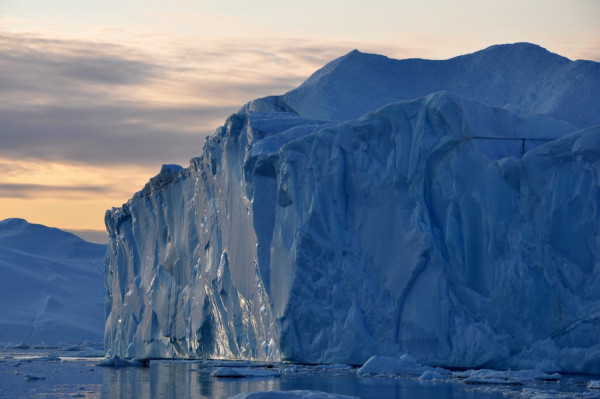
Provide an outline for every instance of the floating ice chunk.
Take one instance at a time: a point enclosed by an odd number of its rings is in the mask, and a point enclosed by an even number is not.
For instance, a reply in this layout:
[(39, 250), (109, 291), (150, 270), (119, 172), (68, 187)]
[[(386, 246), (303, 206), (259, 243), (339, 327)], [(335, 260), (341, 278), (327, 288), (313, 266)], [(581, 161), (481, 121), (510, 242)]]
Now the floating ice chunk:
[(381, 356), (372, 356), (357, 372), (358, 375), (364, 376), (373, 375), (396, 376), (402, 375), (405, 376), (420, 376), (427, 372), (433, 372), (441, 376), (442, 374), (449, 375), (450, 371), (440, 368), (435, 368), (419, 365), (411, 355), (404, 355), (400, 358), (397, 358)]
[(292, 390), (290, 391), (263, 391), (259, 392), (243, 393), (230, 397), (229, 399), (359, 399), (356, 397), (310, 390)]
[(419, 378), (420, 380), (425, 381), (439, 380), (443, 380), (444, 378), (441, 374), (435, 371), (428, 370), (423, 373)]
[(397, 358), (381, 356), (373, 356), (357, 371), (357, 375), (420, 375), (423, 371), (413, 363), (404, 361)]
[(600, 380), (590, 380), (587, 385), (587, 388), (590, 389), (600, 389)]
[(235, 368), (221, 367), (220, 367), (219, 367), (211, 373), (211, 376), (215, 377), (232, 378), (242, 378), (246, 376)]
[(501, 371), (485, 369), (481, 369), (477, 370), (470, 370), (459, 372), (453, 372), (453, 378), (463, 379), (463, 382), (469, 384), (496, 384), (519, 385), (536, 380), (543, 381), (555, 381), (559, 380), (560, 376), (559, 374), (548, 374), (538, 370)]
[(219, 367), (210, 374), (214, 377), (227, 378), (233, 378), (256, 377), (280, 377), (279, 371), (275, 370), (271, 370), (251, 368), (243, 368), (235, 367), (237, 368), (227, 367)]
[(599, 397), (588, 392), (563, 392), (555, 390), (546, 390), (531, 388), (524, 388), (515, 398), (522, 399), (587, 399), (597, 398)]
[(113, 356), (105, 359), (96, 364), (96, 366), (103, 367), (123, 368), (126, 367), (147, 367), (148, 361), (144, 359), (133, 359), (129, 360), (118, 356), (114, 354)]

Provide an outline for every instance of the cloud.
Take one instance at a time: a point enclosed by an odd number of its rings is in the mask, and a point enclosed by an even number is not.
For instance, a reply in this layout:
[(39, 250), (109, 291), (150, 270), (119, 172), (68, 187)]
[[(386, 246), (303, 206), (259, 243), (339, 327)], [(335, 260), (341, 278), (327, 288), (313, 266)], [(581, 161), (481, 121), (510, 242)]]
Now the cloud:
[(160, 67), (149, 59), (116, 45), (87, 43), (78, 41), (55, 40), (19, 35), (0, 35), (0, 62), (3, 66), (3, 73), (0, 77), (0, 86), (8, 97), (4, 97), (4, 104), (10, 98), (10, 103), (71, 102), (75, 103), (83, 99), (96, 100), (101, 92), (105, 94), (100, 97), (105, 98), (115, 86), (123, 86), (144, 84), (160, 74)]
[(287, 45), (282, 41), (255, 43), (250, 40), (188, 41), (156, 39), (155, 48), (87, 41), (46, 38), (22, 34), (2, 34), (0, 38), (0, 63), (3, 67), (0, 83), (4, 94), (0, 100), (0, 156), (5, 158), (84, 163), (95, 165), (127, 164), (156, 165), (164, 162), (186, 164), (190, 158), (201, 154), (205, 137), (248, 101), (265, 95), (282, 94), (295, 87), (319, 66), (343, 51), (339, 48), (310, 47), (297, 43)]
[(2, 125), (0, 132), (0, 157), (9, 158), (72, 162), (100, 165), (120, 164), (154, 165), (162, 160), (166, 162), (186, 162), (192, 157), (201, 154), (204, 137), (201, 133), (191, 134), (186, 130), (193, 126), (199, 126), (203, 116), (214, 123), (212, 113), (223, 114), (223, 108), (203, 109), (178, 108), (174, 109), (165, 108), (159, 109), (139, 106), (67, 107), (52, 106), (33, 106), (18, 110), (0, 110), (0, 118)]
[(23, 199), (28, 198), (35, 198), (41, 195), (56, 195), (70, 199), (82, 197), (88, 197), (91, 195), (89, 194), (96, 195), (105, 193), (109, 191), (107, 187), (99, 186), (62, 186), (34, 184), (0, 183), (0, 198), (19, 198)]

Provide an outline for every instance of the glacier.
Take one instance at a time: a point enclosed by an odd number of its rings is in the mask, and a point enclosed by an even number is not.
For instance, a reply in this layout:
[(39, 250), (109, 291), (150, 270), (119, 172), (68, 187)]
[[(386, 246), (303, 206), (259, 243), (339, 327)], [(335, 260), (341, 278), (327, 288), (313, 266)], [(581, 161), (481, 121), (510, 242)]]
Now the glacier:
[(576, 373), (600, 373), (600, 107), (600, 64), (592, 61), (572, 61), (529, 43), (496, 46), (447, 60), (398, 60), (354, 51), (322, 67), (297, 88), (285, 94), (250, 101), (207, 138), (202, 154), (186, 168), (168, 164), (122, 207), (108, 210), (105, 219), (109, 237), (105, 276), (107, 288), (105, 342), (109, 355), (150, 358), (207, 358), (362, 364), (373, 355), (398, 357), (408, 352), (422, 365), (445, 367), (542, 370)]

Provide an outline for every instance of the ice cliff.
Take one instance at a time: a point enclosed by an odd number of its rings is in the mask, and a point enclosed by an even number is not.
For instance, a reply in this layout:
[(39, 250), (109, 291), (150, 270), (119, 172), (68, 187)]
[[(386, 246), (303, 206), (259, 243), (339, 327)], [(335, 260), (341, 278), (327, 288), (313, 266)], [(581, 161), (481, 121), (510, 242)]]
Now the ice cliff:
[(421, 363), (433, 366), (509, 368), (539, 368), (550, 371), (600, 372), (600, 126), (600, 64), (589, 61), (571, 61), (528, 43), (497, 46), (445, 61), (395, 60), (354, 51), (328, 64), (291, 93), (251, 101), (208, 138), (201, 156), (192, 160), (188, 169), (169, 164), (126, 204), (105, 214), (110, 239), (106, 267), (107, 290), (105, 344), (112, 354), (133, 357), (198, 357), (283, 360), (311, 363), (363, 363), (372, 355), (399, 356), (408, 351)]

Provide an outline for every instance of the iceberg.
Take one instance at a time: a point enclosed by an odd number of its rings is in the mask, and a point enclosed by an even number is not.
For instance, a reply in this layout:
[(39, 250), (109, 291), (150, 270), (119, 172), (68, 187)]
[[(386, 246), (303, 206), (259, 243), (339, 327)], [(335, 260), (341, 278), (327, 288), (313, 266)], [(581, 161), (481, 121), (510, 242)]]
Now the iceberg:
[(409, 352), (419, 364), (430, 366), (600, 373), (600, 102), (600, 64), (592, 61), (571, 61), (529, 43), (496, 46), (445, 61), (397, 60), (355, 51), (329, 63), (289, 93), (250, 101), (208, 137), (201, 155), (186, 168), (168, 164), (122, 207), (107, 211), (105, 220), (110, 239), (106, 259), (106, 312), (105, 345), (111, 355), (142, 358), (166, 357), (285, 361), (315, 364), (364, 364), (372, 355), (396, 357)]

